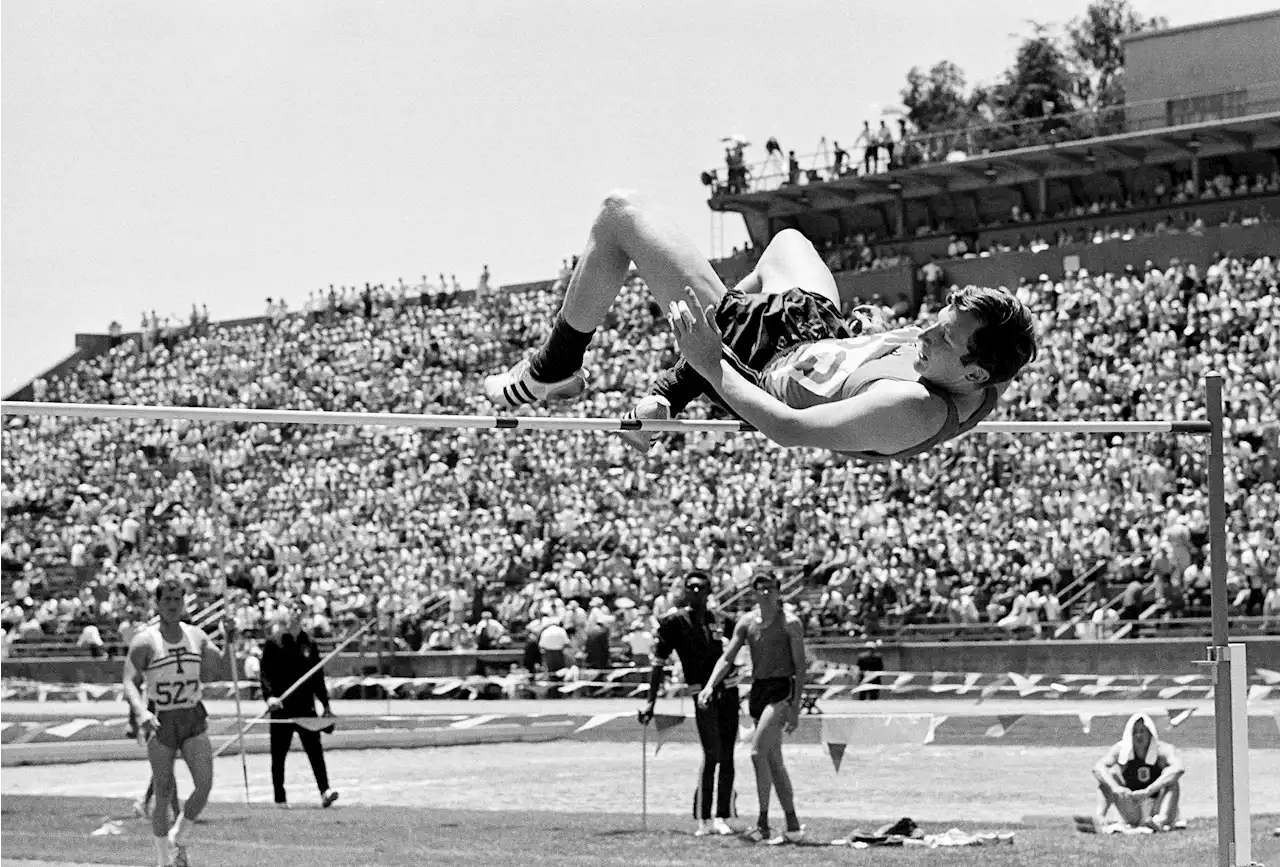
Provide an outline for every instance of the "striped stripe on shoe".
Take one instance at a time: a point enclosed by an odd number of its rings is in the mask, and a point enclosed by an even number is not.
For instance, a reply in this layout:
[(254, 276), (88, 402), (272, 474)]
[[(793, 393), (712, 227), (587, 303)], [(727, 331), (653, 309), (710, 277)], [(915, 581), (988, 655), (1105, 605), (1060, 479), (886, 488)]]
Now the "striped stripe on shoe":
[(500, 407), (510, 409), (539, 402), (568, 401), (579, 397), (586, 391), (586, 374), (582, 369), (562, 380), (552, 383), (543, 383), (535, 380), (530, 371), (530, 364), (527, 359), (520, 362), (506, 372), (486, 377), (483, 384), (484, 392), (491, 402)]

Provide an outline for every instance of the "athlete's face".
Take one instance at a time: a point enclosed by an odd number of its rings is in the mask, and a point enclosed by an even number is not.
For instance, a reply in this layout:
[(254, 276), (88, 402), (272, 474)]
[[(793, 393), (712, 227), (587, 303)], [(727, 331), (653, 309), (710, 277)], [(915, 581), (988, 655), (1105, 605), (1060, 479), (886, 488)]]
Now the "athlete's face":
[(173, 588), (167, 588), (162, 591), (157, 600), (157, 613), (162, 622), (171, 624), (180, 621), (184, 613), (185, 603), (184, 594), (181, 590)]
[(921, 332), (919, 339), (919, 356), (914, 365), (916, 372), (933, 381), (943, 384), (961, 384), (980, 385), (988, 376), (985, 370), (975, 363), (965, 363), (972, 337), (981, 326), (981, 322), (974, 314), (957, 312), (953, 305), (947, 305), (940, 313), (935, 322)]
[(779, 586), (776, 582), (764, 581), (760, 581), (755, 584), (753, 588), (757, 601), (762, 604), (767, 604), (776, 602), (779, 596)]
[(1135, 754), (1144, 757), (1151, 743), (1151, 734), (1141, 720), (1135, 722), (1133, 729), (1133, 742)]
[(690, 604), (697, 605), (705, 605), (709, 590), (708, 586), (705, 581), (698, 580), (686, 582), (685, 589), (685, 595)]

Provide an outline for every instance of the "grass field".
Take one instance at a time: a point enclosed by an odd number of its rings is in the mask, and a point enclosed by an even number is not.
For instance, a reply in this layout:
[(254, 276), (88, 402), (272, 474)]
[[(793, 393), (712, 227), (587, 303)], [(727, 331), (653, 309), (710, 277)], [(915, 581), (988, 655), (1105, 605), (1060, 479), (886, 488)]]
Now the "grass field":
[[(1077, 834), (1065, 823), (1051, 822), (1005, 826), (1016, 833), (1015, 843), (970, 849), (855, 849), (826, 846), (757, 847), (734, 838), (693, 838), (687, 822), (669, 815), (651, 817), (647, 832), (610, 814), (521, 811), (489, 811), (357, 806), (337, 810), (299, 809), (283, 812), (268, 806), (250, 807), (213, 803), (199, 826), (191, 852), (194, 864), (204, 867), (314, 867), (364, 867), (422, 867), (435, 864), (552, 866), (557, 865), (689, 865), (693, 867), (728, 865), (877, 863), (903, 865), (1074, 867), (1080, 865), (1157, 865), (1164, 867), (1201, 867), (1215, 862), (1216, 828), (1210, 820), (1194, 820), (1187, 832), (1149, 837), (1101, 837)], [(129, 802), (117, 799), (26, 796), (10, 796), (3, 799), (3, 858), (142, 866), (149, 853), (149, 824), (131, 817)], [(1279, 852), (1267, 835), (1277, 819), (1262, 816), (1254, 819), (1256, 858), (1265, 861)], [(855, 823), (821, 819), (808, 823), (814, 840), (831, 840), (847, 834)], [(120, 820), (120, 836), (88, 836), (110, 819)]]
[[(1091, 747), (973, 746), (850, 748), (837, 774), (822, 743), (787, 745), (786, 754), (811, 840), (828, 842), (908, 815), (928, 834), (954, 828), (1015, 834), (1014, 844), (968, 849), (856, 849), (824, 846), (755, 847), (734, 839), (693, 838), (688, 814), (699, 750), (691, 743), (669, 743), (647, 758), (648, 827), (641, 828), (640, 743), (561, 741), (532, 744), (513, 743), (421, 749), (333, 750), (327, 756), (331, 781), (343, 794), (336, 807), (321, 811), (306, 758), (295, 750), (287, 766), (291, 811), (272, 807), (268, 756), (248, 756), (250, 804), (246, 804), (239, 757), (218, 759), (212, 801), (198, 825), (191, 853), (195, 867), (354, 867), (358, 865), (591, 865), (698, 865), (871, 863), (961, 865), (1149, 865), (1198, 867), (1215, 863), (1213, 751), (1197, 747), (1181, 750), (1189, 767), (1182, 801), (1191, 826), (1186, 832), (1146, 837), (1101, 837), (1076, 833), (1071, 816), (1091, 808), (1089, 768), (1099, 751)], [(142, 865), (151, 863), (150, 824), (132, 817), (131, 802), (146, 784), (147, 764), (139, 760), (5, 768), (0, 786), (3, 863)], [(1280, 822), (1280, 750), (1254, 750), (1250, 756), (1255, 860), (1280, 867), (1280, 839), (1269, 835)], [(738, 757), (739, 828), (749, 826), (756, 802), (750, 762), (741, 744)], [(110, 821), (120, 834), (91, 836)], [(189, 791), (189, 779), (180, 765), (180, 792)]]

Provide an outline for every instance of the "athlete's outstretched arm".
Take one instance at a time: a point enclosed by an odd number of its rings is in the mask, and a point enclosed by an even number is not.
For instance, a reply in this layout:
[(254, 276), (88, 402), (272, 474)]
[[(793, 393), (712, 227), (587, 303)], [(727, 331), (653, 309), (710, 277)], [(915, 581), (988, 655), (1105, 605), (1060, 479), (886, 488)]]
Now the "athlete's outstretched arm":
[(857, 396), (804, 409), (792, 408), (750, 383), (728, 363), (721, 361), (719, 377), (707, 377), (709, 383), (737, 414), (778, 444), (788, 447), (810, 447), (843, 451), (891, 454), (919, 445), (941, 430), (947, 419), (947, 407), (918, 383), (883, 380)]

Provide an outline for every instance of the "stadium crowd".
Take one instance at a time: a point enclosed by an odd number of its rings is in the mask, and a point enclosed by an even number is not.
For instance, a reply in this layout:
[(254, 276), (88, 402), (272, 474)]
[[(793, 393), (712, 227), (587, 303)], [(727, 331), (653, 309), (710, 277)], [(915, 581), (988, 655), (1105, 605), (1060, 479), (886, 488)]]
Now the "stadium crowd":
[[(1170, 437), (969, 437), (887, 470), (807, 450), (783, 450), (750, 435), (673, 435), (642, 457), (611, 436), (588, 432), (500, 432), (9, 417), (3, 431), (5, 642), (73, 639), (95, 652), (131, 634), (149, 610), (149, 592), (165, 573), (185, 574), (207, 599), (221, 595), (224, 577), (236, 589), (241, 630), (259, 632), (291, 600), (311, 611), (308, 627), (320, 635), (341, 633), (375, 608), (396, 620), (401, 646), (415, 651), (490, 647), (526, 636), (545, 653), (605, 632), (642, 659), (654, 619), (674, 602), (667, 578), (693, 567), (710, 569), (725, 594), (744, 585), (759, 564), (786, 567), (802, 589), (796, 601), (810, 630), (873, 636), (892, 623), (986, 623), (1014, 634), (1037, 634), (1044, 623), (1079, 615), (1078, 635), (1106, 634), (1118, 620), (1195, 614), (1208, 603), (1205, 463), (1198, 443)], [(1226, 373), (1232, 612), (1280, 619), (1280, 400), (1280, 296), (1276, 260), (1224, 258), (1212, 263), (1023, 282), (1016, 291), (1038, 314), (1043, 351), (1005, 396), (1003, 416), (1014, 420), (1204, 418), (1201, 378), (1210, 369)], [(531, 351), (561, 298), (558, 284), (475, 296), (378, 286), (318, 294), (296, 315), (275, 301), (261, 322), (229, 326), (197, 320), (158, 339), (127, 339), (39, 389), (43, 400), (191, 406), (487, 414), (479, 379)], [(670, 330), (642, 285), (634, 280), (587, 356), (592, 388), (574, 413), (619, 417), (674, 355)], [(1088, 591), (1066, 612), (1059, 591), (1084, 586)]]

